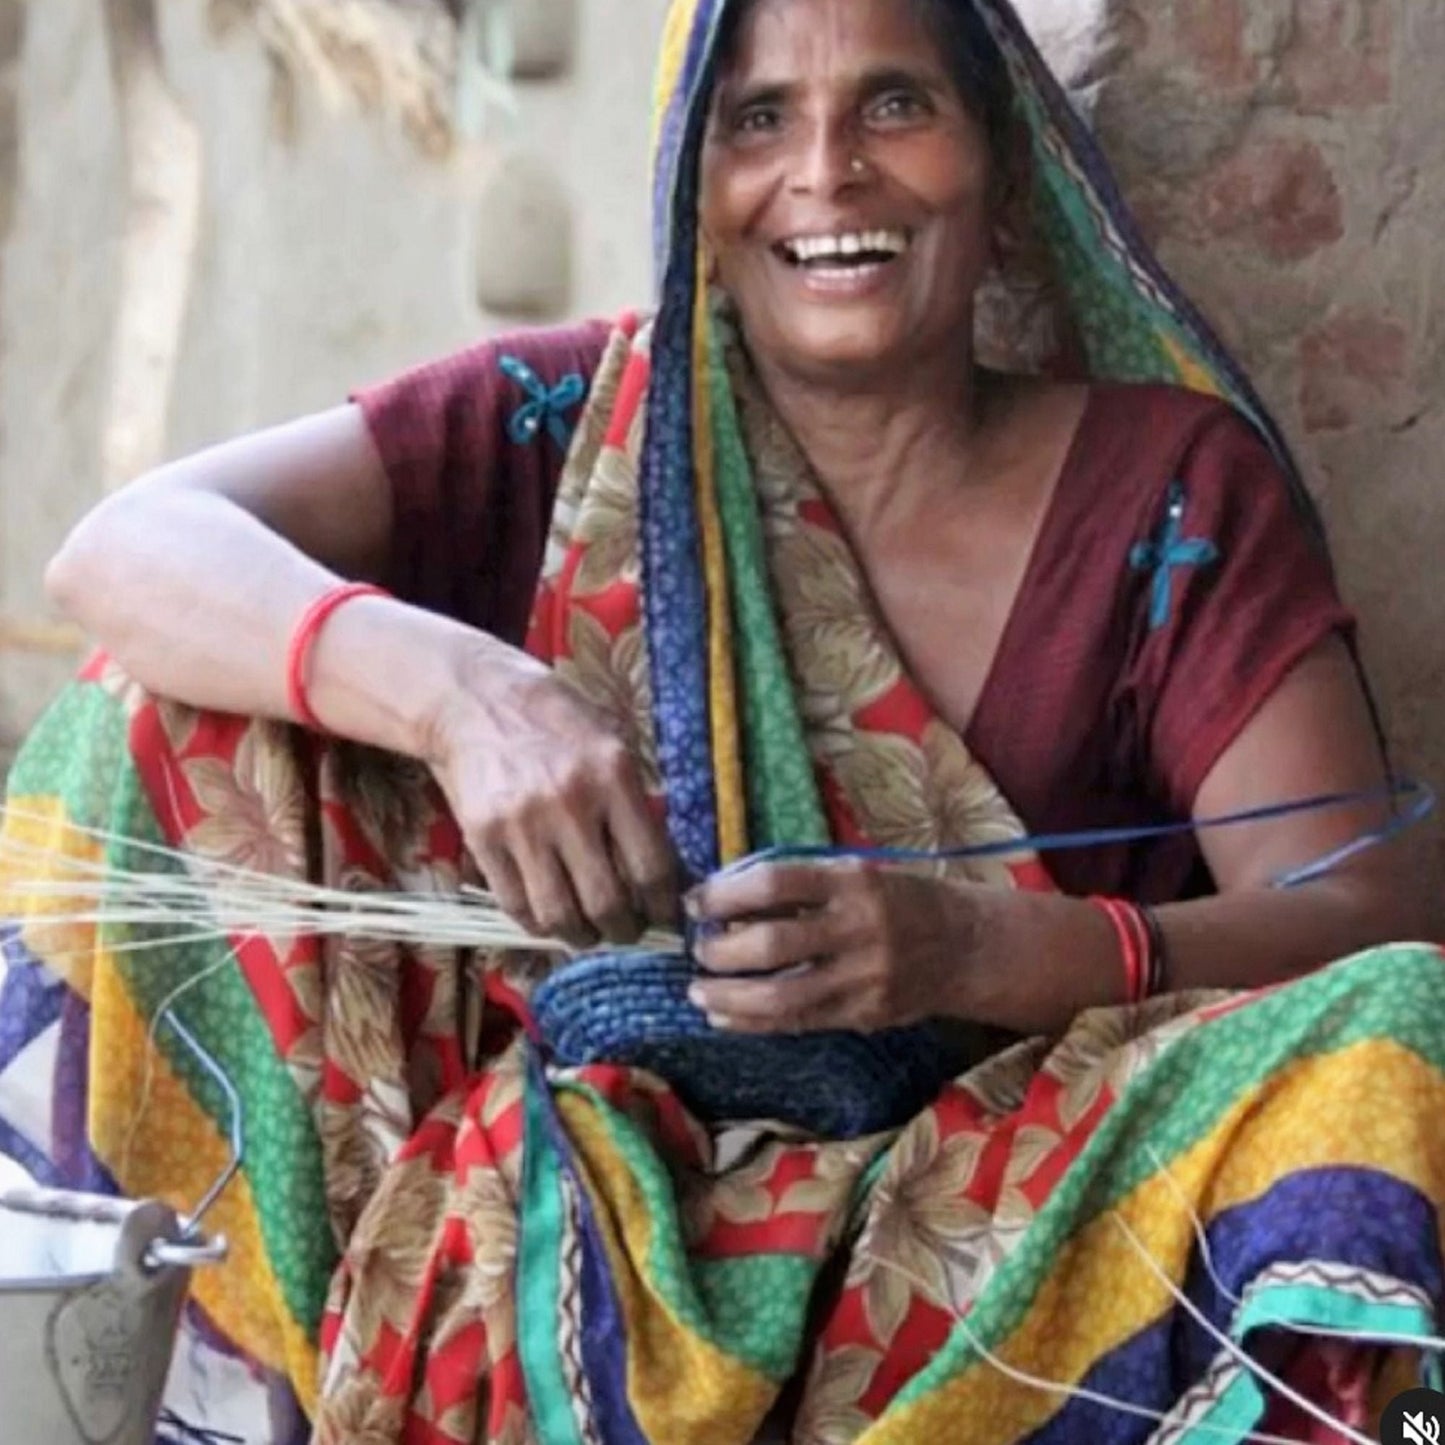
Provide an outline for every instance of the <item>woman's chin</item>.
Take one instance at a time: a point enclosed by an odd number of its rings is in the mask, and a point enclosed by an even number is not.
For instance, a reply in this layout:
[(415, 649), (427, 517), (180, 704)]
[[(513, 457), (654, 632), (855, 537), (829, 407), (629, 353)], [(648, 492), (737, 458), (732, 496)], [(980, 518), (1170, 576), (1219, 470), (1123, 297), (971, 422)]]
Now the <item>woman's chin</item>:
[(911, 349), (907, 343), (905, 330), (900, 326), (880, 326), (871, 318), (860, 318), (850, 321), (839, 317), (834, 324), (799, 327), (780, 349), (789, 359), (788, 369), (805, 375), (816, 374), (821, 378), (836, 379), (851, 376), (867, 379), (890, 367), (907, 366)]

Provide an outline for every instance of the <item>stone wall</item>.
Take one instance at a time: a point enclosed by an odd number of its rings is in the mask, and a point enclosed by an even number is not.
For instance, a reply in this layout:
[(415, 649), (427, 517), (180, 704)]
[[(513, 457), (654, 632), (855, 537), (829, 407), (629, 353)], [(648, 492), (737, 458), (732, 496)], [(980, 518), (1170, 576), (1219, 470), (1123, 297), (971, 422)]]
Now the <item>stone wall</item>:
[(1445, 649), (1435, 571), (1445, 550), (1445, 502), (1439, 460), (1445, 451), (1445, 153), (1439, 142), (1445, 123), (1445, 4), (1440, 0), (1024, 0), (1020, 6), (1058, 69), (1072, 82), (1161, 258), (1241, 357), (1290, 436), (1329, 525), (1345, 591), (1361, 614), (1366, 654), (1400, 764), (1445, 786)]

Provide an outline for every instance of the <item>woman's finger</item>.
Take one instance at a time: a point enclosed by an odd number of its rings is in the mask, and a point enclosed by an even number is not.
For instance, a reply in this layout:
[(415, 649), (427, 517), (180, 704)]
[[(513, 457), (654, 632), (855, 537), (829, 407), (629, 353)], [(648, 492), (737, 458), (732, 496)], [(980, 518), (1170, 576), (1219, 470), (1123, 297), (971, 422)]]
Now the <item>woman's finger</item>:
[(504, 849), (474, 844), (471, 850), (484, 886), (495, 898), (503, 911), (530, 934), (538, 935), (541, 931), (532, 913), (527, 892), (520, 873), (510, 856)]
[(745, 866), (713, 876), (690, 893), (686, 901), (689, 914), (698, 921), (725, 923), (746, 918), (782, 914), (806, 908), (821, 908), (839, 892), (858, 865), (778, 862)]
[(700, 939), (695, 947), (696, 958), (706, 970), (722, 974), (767, 973), (789, 968), (797, 964), (826, 959), (838, 953), (847, 942), (840, 921), (830, 909), (807, 912), (800, 917), (769, 919), (739, 924)]
[(834, 962), (822, 962), (782, 977), (763, 979), (701, 979), (691, 987), (689, 996), (717, 1027), (752, 1033), (800, 1033), (841, 1026), (832, 1020), (843, 1018), (850, 981)]
[(528, 909), (537, 926), (538, 936), (559, 939), (576, 948), (585, 948), (596, 942), (597, 934), (586, 920), (560, 856), (549, 844), (537, 844), (520, 835), (514, 842), (511, 851), (526, 891)]
[(584, 919), (606, 941), (621, 945), (635, 943), (641, 932), (640, 922), (633, 907), (631, 888), (617, 867), (609, 841), (600, 828), (588, 832), (580, 826), (561, 829), (557, 842), (557, 849)]
[(642, 788), (634, 778), (618, 792), (609, 810), (607, 822), (608, 831), (624, 877), (649, 921), (660, 927), (675, 927), (678, 921), (679, 906), (676, 858), (664, 831), (652, 815)]

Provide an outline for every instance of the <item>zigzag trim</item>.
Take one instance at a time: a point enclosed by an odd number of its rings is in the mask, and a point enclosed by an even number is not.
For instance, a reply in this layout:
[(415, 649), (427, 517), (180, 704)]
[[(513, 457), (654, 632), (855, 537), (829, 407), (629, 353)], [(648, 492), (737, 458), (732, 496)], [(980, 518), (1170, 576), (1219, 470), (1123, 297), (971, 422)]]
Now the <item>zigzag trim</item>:
[[(1311, 1260), (1276, 1264), (1259, 1273), (1243, 1294), (1242, 1304), (1270, 1286), (1313, 1285), (1352, 1295), (1373, 1304), (1415, 1305), (1433, 1310), (1433, 1302), (1426, 1292), (1402, 1280), (1360, 1267), (1331, 1262)], [(1221, 1350), (1202, 1380), (1182, 1396), (1171, 1416), (1150, 1438), (1149, 1445), (1174, 1445), (1206, 1418), (1243, 1374), (1243, 1366), (1230, 1354)]]
[(1257, 1294), (1274, 1286), (1289, 1285), (1313, 1285), (1356, 1296), (1374, 1304), (1413, 1305), (1432, 1311), (1436, 1304), (1425, 1290), (1397, 1278), (1360, 1267), (1330, 1262), (1309, 1260), (1300, 1262), (1281, 1262), (1266, 1269), (1252, 1281), (1244, 1293), (1242, 1302), (1247, 1303)]
[(1204, 1378), (1195, 1386), (1183, 1395), (1168, 1419), (1149, 1438), (1148, 1445), (1172, 1445), (1181, 1440), (1212, 1411), (1243, 1372), (1243, 1367), (1230, 1355), (1222, 1354), (1210, 1367)]
[(606, 1445), (598, 1432), (582, 1356), (581, 1291), (582, 1250), (576, 1190), (571, 1179), (564, 1170), (559, 1180), (565, 1221), (560, 1259), (559, 1299), (561, 1306), (559, 1321), (560, 1357), (575, 1424), (585, 1445)]

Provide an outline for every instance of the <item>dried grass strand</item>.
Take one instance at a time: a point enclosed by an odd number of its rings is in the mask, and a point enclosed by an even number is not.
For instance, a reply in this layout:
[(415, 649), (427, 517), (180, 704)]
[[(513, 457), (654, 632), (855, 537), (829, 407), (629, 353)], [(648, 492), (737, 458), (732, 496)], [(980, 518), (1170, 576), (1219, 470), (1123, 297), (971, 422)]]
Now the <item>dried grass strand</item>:
[[(458, 59), (458, 27), (454, 8), (443, 0), (246, 0), (223, 0), (217, 24), (224, 32), (243, 20), (255, 31), (277, 75), (290, 90), (311, 89), (333, 110), (351, 103), (366, 112), (379, 113), (396, 120), (426, 154), (444, 156), (453, 142), (452, 105)], [(294, 120), (290, 97), (277, 107), (289, 126)]]
[[(0, 866), (13, 865), (4, 876), (4, 893), (26, 905), (23, 920), (36, 927), (209, 927), (220, 935), (266, 935), (358, 938), (430, 948), (469, 948), (567, 954), (574, 950), (562, 940), (534, 937), (507, 915), (493, 896), (476, 887), (450, 894), (382, 890), (362, 892), (278, 876), (11, 806), (5, 810), (9, 818), (52, 833), (47, 843), (0, 835)], [(144, 857), (180, 866), (182, 872), (127, 867), (108, 860), (83, 858), (53, 849), (56, 829), (104, 846), (138, 851)], [(683, 940), (675, 930), (651, 929), (629, 951), (677, 951)], [(21, 870), (43, 863), (30, 877)]]

